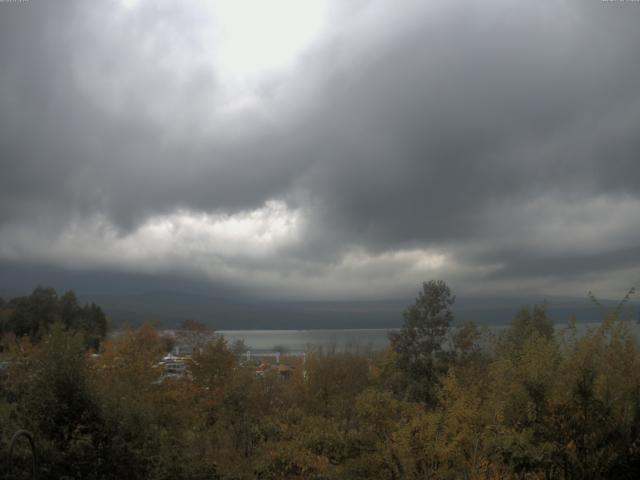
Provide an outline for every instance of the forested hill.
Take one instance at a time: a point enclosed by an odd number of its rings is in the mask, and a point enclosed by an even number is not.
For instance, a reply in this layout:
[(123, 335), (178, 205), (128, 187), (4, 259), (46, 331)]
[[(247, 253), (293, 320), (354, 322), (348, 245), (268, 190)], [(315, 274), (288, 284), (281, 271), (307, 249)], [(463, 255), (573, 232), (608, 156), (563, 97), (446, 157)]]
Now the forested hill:
[[(167, 328), (173, 328), (186, 319), (201, 321), (216, 329), (287, 329), (394, 328), (402, 325), (402, 311), (415, 299), (410, 291), (404, 298), (381, 299), (362, 301), (313, 301), (269, 300), (261, 299), (254, 293), (177, 277), (134, 274), (68, 271), (59, 268), (36, 266), (26, 268), (0, 261), (0, 298), (8, 299), (30, 295), (35, 285), (40, 284), (53, 287), (60, 293), (70, 290), (76, 292), (79, 303), (99, 305), (115, 327), (123, 325), (138, 325), (148, 320)], [(581, 322), (594, 322), (602, 319), (603, 311), (614, 307), (618, 299), (602, 301), (603, 307), (598, 309), (587, 297), (587, 292), (581, 297), (544, 296), (523, 292), (516, 296), (493, 296), (473, 297), (459, 291), (453, 308), (457, 321), (472, 320), (484, 325), (507, 325), (522, 306), (546, 303), (549, 316), (554, 322), (564, 323), (573, 315)], [(638, 311), (637, 304), (630, 304), (635, 319)]]
[[(169, 291), (152, 291), (145, 293), (129, 295), (81, 294), (77, 296), (84, 302), (97, 304), (102, 307), (114, 325), (138, 325), (145, 321), (153, 321), (168, 328), (174, 327), (186, 319), (194, 319), (205, 323), (216, 329), (329, 329), (352, 328), (398, 328), (402, 322), (402, 313), (413, 298), (378, 301), (273, 301), (231, 298)], [(579, 322), (595, 322), (602, 318), (603, 310), (615, 307), (614, 301), (603, 301), (603, 308), (598, 308), (586, 298), (546, 298), (533, 295), (514, 298), (458, 298), (453, 309), (459, 321), (471, 320), (486, 325), (507, 325), (522, 306), (546, 303), (549, 316), (557, 323), (565, 323), (574, 315)], [(630, 309), (637, 313), (637, 306), (630, 304)]]
[[(316, 329), (363, 328), (397, 328), (402, 322), (402, 313), (412, 299), (373, 301), (270, 301), (194, 293), (166, 290), (132, 294), (77, 293), (77, 302), (99, 305), (115, 327), (125, 325), (138, 325), (147, 320), (167, 328), (173, 328), (186, 319), (194, 319), (217, 329)], [(592, 322), (601, 320), (603, 309), (612, 309), (616, 302), (603, 300), (603, 308), (598, 308), (587, 298), (523, 297), (515, 298), (458, 298), (453, 309), (459, 321), (472, 320), (484, 325), (507, 325), (521, 306), (546, 303), (548, 314), (556, 323), (565, 323), (572, 315), (580, 322)], [(637, 318), (638, 305), (630, 304), (631, 316)], [(12, 294), (0, 293), (0, 297), (8, 299)]]

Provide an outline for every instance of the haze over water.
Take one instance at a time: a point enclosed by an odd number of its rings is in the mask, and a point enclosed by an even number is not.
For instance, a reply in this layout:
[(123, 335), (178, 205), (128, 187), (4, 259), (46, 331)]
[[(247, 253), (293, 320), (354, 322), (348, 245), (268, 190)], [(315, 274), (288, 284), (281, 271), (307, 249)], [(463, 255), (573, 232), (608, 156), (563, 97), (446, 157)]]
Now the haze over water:
[[(359, 350), (380, 351), (386, 348), (389, 342), (386, 333), (394, 329), (324, 329), (320, 330), (222, 330), (217, 332), (223, 335), (230, 345), (239, 340), (243, 340), (246, 346), (252, 351), (279, 351), (293, 353), (303, 352), (310, 347), (319, 347), (327, 349), (346, 350)], [(576, 324), (578, 332), (583, 332), (590, 328), (595, 329), (601, 323), (595, 322)], [(505, 325), (484, 327), (489, 334), (496, 335), (506, 327)], [(638, 338), (640, 331), (640, 324), (631, 321), (627, 323)], [(567, 324), (561, 322), (554, 327), (558, 333), (567, 328)]]

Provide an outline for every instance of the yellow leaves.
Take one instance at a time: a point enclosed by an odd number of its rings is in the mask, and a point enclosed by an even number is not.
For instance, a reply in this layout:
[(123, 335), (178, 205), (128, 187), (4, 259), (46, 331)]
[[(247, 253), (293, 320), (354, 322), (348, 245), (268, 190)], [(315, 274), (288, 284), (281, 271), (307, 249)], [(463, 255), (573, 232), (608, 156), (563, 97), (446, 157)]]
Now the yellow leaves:
[(320, 478), (330, 467), (330, 462), (326, 456), (313, 454), (296, 442), (283, 442), (274, 444), (268, 451), (268, 457), (263, 459), (263, 463), (258, 465), (258, 469), (261, 478), (276, 480), (295, 479), (307, 479)]
[(193, 363), (191, 369), (193, 373), (195, 382), (203, 386), (213, 390), (223, 388), (227, 384), (237, 365), (236, 355), (228, 349), (226, 342), (222, 337), (218, 337), (215, 341), (206, 345), (202, 351), (195, 354), (193, 359)]
[(135, 389), (139, 395), (145, 392), (151, 392), (154, 384), (163, 373), (157, 365), (163, 354), (163, 342), (155, 329), (150, 324), (146, 323), (135, 330), (127, 330), (111, 340), (104, 343), (100, 356), (95, 360), (93, 370), (96, 387), (105, 392), (105, 397), (112, 397), (111, 392), (128, 391)]
[(624, 416), (628, 414), (628, 403), (632, 402), (640, 386), (640, 357), (635, 339), (627, 323), (610, 318), (594, 330), (589, 330), (571, 346), (566, 348), (565, 361), (559, 372), (565, 380), (561, 392), (563, 401), (569, 401), (578, 385), (587, 381), (585, 375), (590, 376), (588, 381), (595, 399), (612, 410), (613, 415)]
[[(194, 379), (178, 378), (156, 383), (160, 371), (154, 365), (162, 353), (159, 335), (148, 325), (105, 342), (99, 357), (84, 354), (78, 339), (64, 338), (37, 347), (14, 341), (11, 354), (40, 367), (38, 381), (47, 378), (42, 348), (60, 365), (59, 378), (63, 384), (72, 371), (61, 359), (72, 359), (75, 365), (88, 369), (86, 397), (96, 402), (101, 424), (128, 454), (141, 456), (143, 465), (152, 465), (158, 478), (207, 478), (185, 475), (184, 465), (193, 465), (192, 472), (206, 472), (223, 478), (300, 479), (472, 479), (511, 478), (562, 478), (562, 461), (572, 466), (573, 477), (606, 477), (607, 469), (633, 456), (640, 377), (640, 357), (635, 341), (624, 323), (609, 320), (601, 327), (566, 341), (528, 328), (517, 343), (503, 342), (480, 361), (453, 362), (437, 379), (437, 406), (429, 407), (405, 400), (392, 389), (397, 372), (393, 350), (385, 352), (376, 364), (365, 356), (337, 353), (333, 355), (310, 354), (305, 365), (297, 364), (289, 381), (284, 382), (275, 375), (256, 378), (254, 369), (243, 367), (221, 338), (208, 346), (190, 365)], [(30, 405), (39, 406), (52, 389), (40, 388)], [(31, 381), (27, 368), (21, 380), (25, 386)]]
[(344, 439), (334, 422), (326, 418), (315, 416), (307, 416), (298, 419), (302, 423), (279, 423), (279, 437), (266, 444), (266, 455), (262, 455), (258, 463), (258, 469), (261, 478), (276, 479), (295, 479), (326, 478), (327, 473), (335, 469), (334, 463), (339, 456)]
[(483, 453), (486, 449), (487, 438), (491, 433), (489, 426), (495, 423), (494, 412), (487, 396), (487, 386), (481, 377), (471, 378), (464, 372), (457, 369), (451, 369), (443, 381), (440, 396), (442, 409), (438, 414), (432, 413), (430, 417), (431, 431), (433, 436), (431, 455), (437, 459), (438, 469), (438, 474), (447, 478), (455, 478), (460, 474), (472, 479), (481, 469), (481, 463), (483, 459)]

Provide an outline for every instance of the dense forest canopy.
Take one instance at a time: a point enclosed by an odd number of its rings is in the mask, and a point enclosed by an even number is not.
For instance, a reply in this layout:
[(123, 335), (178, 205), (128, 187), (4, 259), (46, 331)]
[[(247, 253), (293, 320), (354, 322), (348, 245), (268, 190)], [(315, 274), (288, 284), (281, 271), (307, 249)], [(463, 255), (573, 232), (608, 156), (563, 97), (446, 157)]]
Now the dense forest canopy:
[(503, 332), (493, 335), (471, 323), (456, 325), (450, 309), (455, 297), (444, 282), (427, 282), (405, 312), (404, 328), (390, 336), (391, 343), (385, 352), (309, 350), (304, 358), (284, 358), (287, 375), (278, 370), (259, 368), (201, 325), (186, 321), (182, 338), (208, 339), (194, 350), (187, 375), (163, 376), (158, 362), (173, 345), (149, 324), (106, 339), (104, 317), (97, 306), (79, 306), (72, 293), (58, 297), (51, 289), (37, 288), (31, 296), (1, 303), (5, 373), (0, 384), (0, 468), (6, 468), (7, 445), (12, 431), (27, 427), (36, 437), (42, 478), (113, 479), (460, 479), (526, 478), (531, 479), (637, 478), (640, 467), (640, 352), (633, 331), (617, 309), (595, 328), (579, 331), (574, 324), (557, 331), (543, 307), (523, 308)]
[(108, 328), (107, 317), (99, 306), (92, 304), (81, 305), (73, 291), (68, 291), (61, 296), (52, 288), (39, 286), (34, 289), (30, 295), (13, 298), (8, 301), (0, 299), (0, 336), (11, 334), (17, 337), (28, 337), (33, 342), (38, 342), (49, 333), (52, 327), (56, 322), (60, 322), (66, 329), (84, 334), (86, 345), (97, 348), (106, 335)]

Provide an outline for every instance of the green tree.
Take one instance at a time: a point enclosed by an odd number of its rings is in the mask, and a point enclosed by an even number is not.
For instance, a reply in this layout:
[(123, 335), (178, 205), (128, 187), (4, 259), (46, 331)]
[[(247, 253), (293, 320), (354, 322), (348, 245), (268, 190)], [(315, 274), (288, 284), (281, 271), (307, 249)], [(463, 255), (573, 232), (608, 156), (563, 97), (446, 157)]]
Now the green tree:
[(107, 318), (101, 307), (93, 303), (83, 306), (82, 307), (76, 328), (84, 332), (87, 346), (96, 349), (98, 349), (100, 342), (106, 338), (108, 327), (108, 323)]
[(551, 339), (554, 334), (554, 328), (552, 320), (548, 317), (545, 305), (535, 305), (533, 308), (523, 307), (516, 315), (512, 321), (511, 326), (506, 332), (506, 340), (515, 347), (522, 347), (527, 340), (534, 334), (539, 335), (547, 339)]
[(455, 328), (451, 337), (452, 342), (450, 356), (451, 364), (458, 367), (462, 366), (477, 367), (481, 367), (485, 365), (487, 358), (487, 349), (483, 348), (487, 343), (484, 333), (474, 321), (467, 321)]
[(435, 400), (434, 388), (437, 383), (439, 375), (445, 370), (443, 350), (443, 345), (454, 317), (451, 308), (455, 299), (446, 283), (441, 280), (432, 280), (423, 284), (415, 303), (407, 308), (404, 313), (404, 323), (400, 330), (389, 334), (391, 349), (395, 350), (397, 367), (403, 375), (405, 393), (408, 398), (429, 404)]
[(97, 349), (101, 341), (106, 337), (108, 326), (106, 315), (98, 305), (92, 304), (81, 306), (74, 292), (70, 291), (59, 297), (53, 288), (37, 286), (30, 296), (12, 298), (4, 308), (0, 307), (0, 333), (12, 333), (19, 337), (28, 336), (32, 342), (37, 342), (47, 335), (51, 327), (58, 320), (67, 331), (81, 331), (85, 340), (85, 346)]
[(81, 307), (77, 298), (73, 291), (69, 291), (60, 297), (59, 304), (60, 317), (66, 328), (70, 330), (79, 330), (84, 333), (86, 346), (92, 348), (97, 349), (101, 341), (106, 337), (107, 331), (107, 318), (101, 308), (93, 303)]
[(74, 291), (68, 291), (60, 297), (60, 314), (62, 322), (67, 329), (74, 327), (77, 322), (80, 315), (81, 309)]
[(59, 302), (56, 291), (52, 288), (47, 288), (40, 286), (35, 288), (30, 296), (12, 299), (10, 303), (14, 309), (8, 322), (8, 329), (13, 332), (18, 336), (29, 336), (32, 341), (38, 341), (46, 334), (53, 323), (60, 319)]

